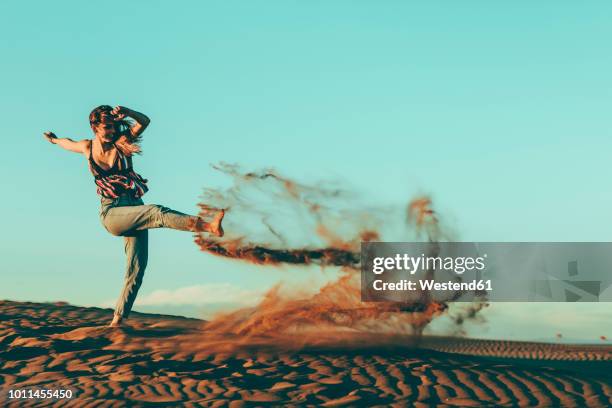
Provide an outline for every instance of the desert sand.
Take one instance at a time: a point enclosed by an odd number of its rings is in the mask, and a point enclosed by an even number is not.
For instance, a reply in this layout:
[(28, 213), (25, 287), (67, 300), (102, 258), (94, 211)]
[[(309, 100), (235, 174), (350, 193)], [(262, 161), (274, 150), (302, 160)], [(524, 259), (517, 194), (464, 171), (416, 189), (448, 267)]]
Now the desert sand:
[[(29, 303), (0, 301), (0, 406), (122, 407), (127, 406), (280, 406), (303, 405), (339, 406), (588, 406), (597, 407), (610, 406), (612, 394), (612, 346), (606, 344), (589, 346), (429, 337), (422, 338), (360, 334), (348, 332), (299, 334), (271, 337), (242, 337), (206, 331), (206, 321), (170, 316), (134, 313), (126, 326), (118, 329), (106, 327), (112, 316), (111, 309), (75, 307), (64, 303)], [(9, 390), (31, 390), (36, 389), (71, 389), (73, 399), (9, 399)]]

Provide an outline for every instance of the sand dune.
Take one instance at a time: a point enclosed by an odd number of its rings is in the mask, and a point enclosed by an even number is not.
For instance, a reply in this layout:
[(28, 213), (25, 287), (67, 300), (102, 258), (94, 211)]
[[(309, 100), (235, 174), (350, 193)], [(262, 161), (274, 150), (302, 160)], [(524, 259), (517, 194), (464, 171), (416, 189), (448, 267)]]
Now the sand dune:
[[(367, 405), (428, 406), (434, 405), (461, 406), (610, 406), (612, 395), (612, 345), (588, 346), (463, 339), (435, 337), (418, 339), (398, 336), (358, 335), (354, 333), (296, 334), (283, 337), (242, 337), (206, 332), (204, 321), (163, 315), (134, 314), (129, 325), (118, 330), (105, 327), (113, 313), (108, 309), (74, 307), (64, 304), (44, 304), (1, 301), (0, 309), (0, 406), (67, 406), (77, 407), (146, 406), (152, 403), (161, 406), (227, 406), (302, 405), (343, 406)], [(71, 389), (74, 396), (71, 400), (9, 399), (8, 390)]]

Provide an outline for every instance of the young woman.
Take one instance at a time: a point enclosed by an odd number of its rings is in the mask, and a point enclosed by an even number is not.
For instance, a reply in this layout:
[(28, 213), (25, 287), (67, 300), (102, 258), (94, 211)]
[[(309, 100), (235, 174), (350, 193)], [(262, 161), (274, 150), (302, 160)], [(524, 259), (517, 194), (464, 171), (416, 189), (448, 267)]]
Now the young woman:
[(222, 222), (224, 210), (216, 210), (211, 220), (207, 222), (201, 217), (184, 214), (160, 205), (144, 205), (141, 197), (147, 192), (147, 181), (133, 170), (132, 161), (133, 154), (140, 152), (139, 140), (150, 121), (146, 115), (121, 106), (113, 107), (101, 104), (90, 113), (89, 120), (95, 138), (76, 141), (66, 138), (58, 138), (53, 132), (45, 132), (44, 136), (49, 142), (70, 151), (83, 154), (87, 158), (90, 171), (94, 176), (97, 192), (101, 199), (100, 217), (103, 225), (111, 234), (124, 237), (127, 260), (127, 270), (123, 289), (117, 303), (111, 327), (119, 326), (129, 314), (142, 281), (148, 258), (148, 229), (163, 227), (196, 232), (207, 232), (216, 236), (223, 236)]

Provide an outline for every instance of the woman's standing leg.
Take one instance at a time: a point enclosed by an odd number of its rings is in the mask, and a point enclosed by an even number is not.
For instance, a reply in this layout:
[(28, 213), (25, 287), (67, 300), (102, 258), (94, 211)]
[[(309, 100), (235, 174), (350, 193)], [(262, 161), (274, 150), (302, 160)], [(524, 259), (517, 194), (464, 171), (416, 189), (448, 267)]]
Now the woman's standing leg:
[(124, 285), (116, 306), (114, 319), (110, 326), (118, 325), (123, 318), (127, 318), (131, 310), (141, 284), (147, 264), (148, 256), (148, 230), (136, 231), (128, 236), (124, 236), (126, 260), (126, 272)]

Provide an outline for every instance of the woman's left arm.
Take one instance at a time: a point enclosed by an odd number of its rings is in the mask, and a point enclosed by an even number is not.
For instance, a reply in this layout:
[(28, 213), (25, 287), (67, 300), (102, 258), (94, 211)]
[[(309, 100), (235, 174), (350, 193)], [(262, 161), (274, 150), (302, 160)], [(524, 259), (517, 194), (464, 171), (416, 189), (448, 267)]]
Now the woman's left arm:
[(126, 117), (132, 118), (135, 122), (130, 129), (133, 137), (139, 136), (146, 128), (149, 125), (150, 121), (149, 117), (144, 114), (125, 107), (120, 106), (116, 106), (111, 112), (116, 118), (120, 120)]

